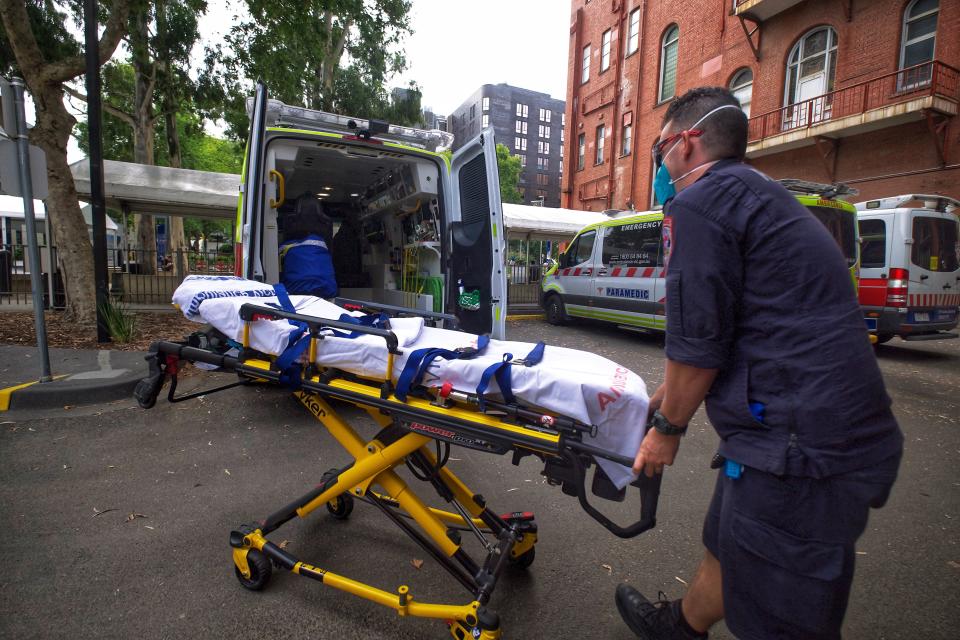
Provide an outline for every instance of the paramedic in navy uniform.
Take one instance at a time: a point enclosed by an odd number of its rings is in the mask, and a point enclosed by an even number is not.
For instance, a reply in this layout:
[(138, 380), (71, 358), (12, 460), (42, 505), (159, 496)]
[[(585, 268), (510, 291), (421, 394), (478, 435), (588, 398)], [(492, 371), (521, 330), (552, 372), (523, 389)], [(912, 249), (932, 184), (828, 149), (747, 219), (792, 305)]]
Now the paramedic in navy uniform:
[(721, 440), (719, 455), (724, 457), (703, 527), (704, 557), (682, 601), (652, 603), (625, 583), (617, 589), (616, 602), (624, 621), (642, 639), (704, 638), (711, 625), (724, 618), (731, 633), (744, 640), (839, 638), (854, 571), (854, 544), (865, 528), (870, 508), (883, 506), (896, 476), (904, 441), (890, 406), (843, 255), (826, 228), (782, 187), (744, 163), (748, 122), (733, 95), (723, 88), (697, 88), (670, 104), (654, 153), (657, 198), (665, 204), (666, 311), (665, 382), (651, 397), (652, 416), (634, 465), (635, 472), (658, 473), (673, 462), (689, 420), (705, 399), (707, 414)]

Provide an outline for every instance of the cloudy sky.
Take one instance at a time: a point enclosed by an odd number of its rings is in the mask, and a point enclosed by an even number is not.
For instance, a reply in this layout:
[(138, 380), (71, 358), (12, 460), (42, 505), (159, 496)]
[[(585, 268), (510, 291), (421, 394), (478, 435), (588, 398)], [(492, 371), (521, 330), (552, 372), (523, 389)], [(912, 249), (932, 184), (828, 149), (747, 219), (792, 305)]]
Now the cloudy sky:
[[(568, 0), (413, 0), (412, 22), (414, 33), (404, 42), (409, 69), (388, 83), (389, 87), (404, 86), (412, 79), (422, 88), (424, 107), (431, 107), (437, 114), (449, 114), (483, 84), (505, 83), (550, 94), (554, 98), (565, 99), (570, 7)], [(209, 11), (200, 23), (202, 41), (195, 50), (195, 60), (202, 60), (204, 45), (221, 42), (238, 12), (246, 10), (243, 0), (209, 0)], [(72, 139), (68, 158), (72, 162), (84, 157)], [(32, 107), (28, 104), (28, 119), (33, 122)], [(85, 115), (78, 111), (77, 116), (82, 119)]]
[[(504, 82), (525, 88), (541, 91), (560, 99), (565, 98), (570, 6), (569, 0), (414, 0), (411, 15), (414, 34), (404, 43), (410, 69), (391, 82), (389, 86), (405, 86), (409, 80), (416, 80), (423, 92), (423, 104), (441, 114), (449, 114), (482, 84)], [(207, 42), (218, 42), (244, 4), (242, 0), (210, 0), (208, 13), (201, 25), (203, 39)]]

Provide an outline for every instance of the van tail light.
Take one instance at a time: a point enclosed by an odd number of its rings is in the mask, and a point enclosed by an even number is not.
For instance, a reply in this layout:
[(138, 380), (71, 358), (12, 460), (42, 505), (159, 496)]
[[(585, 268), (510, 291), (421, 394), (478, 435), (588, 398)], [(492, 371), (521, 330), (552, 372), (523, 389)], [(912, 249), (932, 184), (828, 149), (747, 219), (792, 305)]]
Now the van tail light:
[(886, 305), (893, 307), (907, 307), (907, 298), (909, 278), (909, 274), (908, 270), (900, 268), (891, 268), (887, 285)]
[(234, 275), (238, 277), (242, 277), (242, 251), (243, 253), (242, 243), (236, 242), (234, 246), (235, 254), (234, 271)]

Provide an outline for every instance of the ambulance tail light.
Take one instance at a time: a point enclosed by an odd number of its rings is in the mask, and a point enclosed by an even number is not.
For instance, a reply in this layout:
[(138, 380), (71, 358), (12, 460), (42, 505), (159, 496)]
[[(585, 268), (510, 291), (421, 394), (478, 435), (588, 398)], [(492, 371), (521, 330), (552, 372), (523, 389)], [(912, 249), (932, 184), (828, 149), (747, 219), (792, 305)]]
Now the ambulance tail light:
[(242, 243), (236, 241), (234, 248), (235, 252), (234, 267), (234, 275), (238, 277), (242, 277), (242, 258), (243, 250)]
[(900, 268), (891, 268), (887, 285), (887, 290), (886, 305), (893, 307), (906, 307), (909, 278), (909, 274), (908, 270)]

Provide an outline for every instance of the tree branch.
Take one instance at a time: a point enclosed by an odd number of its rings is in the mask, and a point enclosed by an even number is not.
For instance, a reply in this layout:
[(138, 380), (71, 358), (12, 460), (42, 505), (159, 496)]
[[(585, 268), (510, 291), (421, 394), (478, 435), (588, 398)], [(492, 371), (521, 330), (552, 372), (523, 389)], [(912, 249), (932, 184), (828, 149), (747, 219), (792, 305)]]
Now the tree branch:
[[(105, 102), (101, 102), (103, 110), (124, 122), (131, 127), (135, 126), (134, 118), (129, 114)], [(87, 102), (87, 96), (64, 84), (63, 88), (66, 93), (82, 101)]]
[[(104, 32), (98, 43), (99, 61), (100, 66), (106, 63), (112, 56), (120, 41), (126, 32), (126, 25), (130, 10), (131, 0), (113, 0), (113, 7)], [(86, 68), (85, 56), (76, 56), (45, 65), (40, 68), (39, 75), (40, 80), (44, 82), (65, 82), (84, 73)]]
[(44, 66), (44, 60), (31, 26), (25, 2), (0, 2), (0, 13), (7, 36), (21, 72), (32, 87), (36, 78), (36, 72)]

